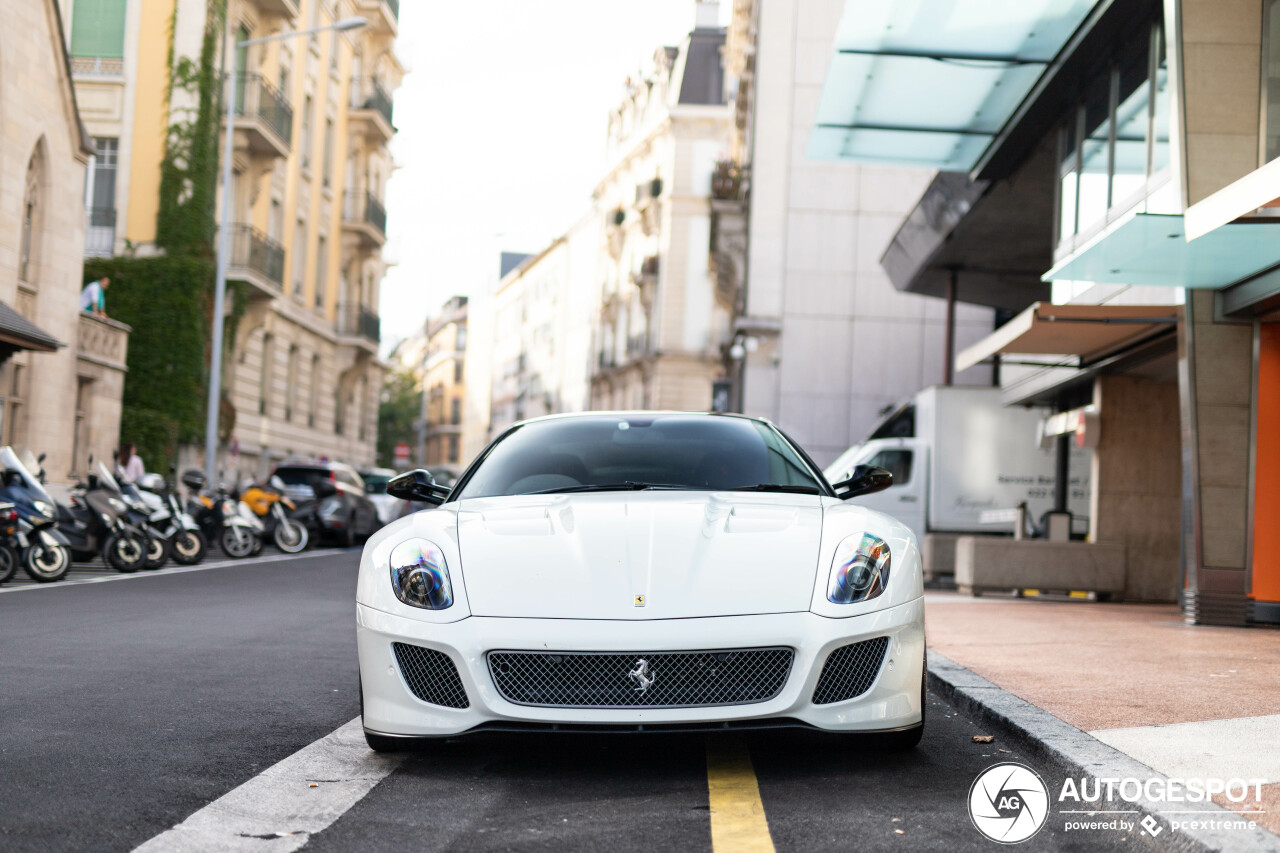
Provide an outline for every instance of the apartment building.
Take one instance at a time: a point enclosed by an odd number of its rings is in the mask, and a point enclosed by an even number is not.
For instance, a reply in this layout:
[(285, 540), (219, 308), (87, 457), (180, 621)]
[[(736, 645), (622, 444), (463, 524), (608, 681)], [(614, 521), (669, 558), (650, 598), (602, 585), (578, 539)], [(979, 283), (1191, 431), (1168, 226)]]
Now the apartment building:
[(726, 41), (716, 2), (697, 2), (695, 27), (678, 46), (660, 48), (653, 57), (652, 68), (642, 79), (627, 80), (623, 102), (608, 116), (608, 165), (594, 195), (601, 234), (598, 267), (600, 292), (590, 396), (590, 408), (707, 410), (711, 407), (713, 384), (726, 376), (723, 347), (729, 339), (734, 304), (716, 285), (705, 249), (710, 244), (712, 219), (710, 202), (712, 177), (728, 139), (733, 110), (726, 101), (721, 53)]
[[(378, 298), (385, 265), (380, 252), (386, 240), (385, 186), (393, 167), (388, 145), (394, 134), (391, 96), (404, 74), (395, 53), (399, 0), (227, 0), (227, 30), (233, 43), (321, 27), (355, 15), (367, 19), (363, 29), (287, 38), (231, 51), (235, 61), (234, 188), (228, 277), (245, 294), (224, 375), (224, 405), (235, 412), (224, 464), (258, 476), (287, 456), (331, 457), (371, 465), (375, 455), (378, 398), (385, 369), (377, 357), (380, 333)], [(181, 86), (170, 90), (171, 62), (197, 59), (212, 6), (207, 0), (72, 0), (65, 8), (74, 81), (96, 151), (85, 193), (90, 214), (84, 249), (90, 255), (153, 251), (165, 141), (170, 126), (187, 118), (195, 97)]]
[[(991, 384), (990, 367), (951, 370), (946, 350), (972, 343), (993, 329), (993, 311), (987, 305), (952, 305), (897, 290), (879, 262), (903, 217), (928, 186), (934, 170), (885, 161), (826, 158), (814, 147), (824, 129), (813, 127), (846, 0), (735, 0), (725, 54), (727, 93), (734, 111), (730, 141), (711, 190), (715, 225), (710, 249), (720, 289), (736, 307), (731, 351), (735, 409), (773, 420), (805, 446), (819, 464), (826, 464), (849, 446), (866, 438), (886, 407), (892, 407), (921, 388), (940, 383)], [(926, 110), (912, 97), (902, 108)]]
[(434, 469), (445, 468), (457, 475), (466, 461), (462, 452), (462, 438), (466, 380), (466, 360), (468, 345), (468, 297), (456, 296), (445, 303), (438, 316), (429, 320), (425, 332), (426, 346), (419, 369), (423, 394), (423, 447), (421, 457), (427, 467)]
[(7, 40), (0, 54), (0, 111), (6, 128), (0, 144), (0, 445), (24, 445), (47, 455), (44, 466), (52, 482), (63, 482), (86, 474), (89, 457), (108, 460), (118, 441), (129, 326), (79, 311), (83, 264), (81, 248), (86, 226), (83, 192), (95, 145), (83, 128), (71, 79), (63, 22), (55, 0), (9, 0), (0, 4), (10, 30), (23, 37)]

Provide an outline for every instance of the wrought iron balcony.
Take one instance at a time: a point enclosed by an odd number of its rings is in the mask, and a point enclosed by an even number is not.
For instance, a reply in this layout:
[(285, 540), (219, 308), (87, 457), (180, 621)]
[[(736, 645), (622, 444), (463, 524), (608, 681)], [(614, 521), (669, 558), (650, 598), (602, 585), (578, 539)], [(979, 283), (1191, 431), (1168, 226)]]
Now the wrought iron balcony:
[(394, 135), (393, 114), (394, 106), (392, 98), (379, 80), (373, 77), (354, 81), (351, 90), (351, 124), (353, 129), (366, 135), (371, 135), (383, 142), (389, 142)]
[(250, 149), (287, 157), (291, 144), (293, 113), (288, 101), (258, 73), (241, 73), (236, 76), (236, 101), (237, 127), (248, 132)]
[(370, 192), (362, 194), (348, 193), (344, 209), (343, 228), (357, 234), (366, 247), (380, 247), (385, 243), (387, 218), (385, 208), (379, 199)]
[(244, 281), (256, 287), (264, 295), (272, 296), (282, 294), (285, 263), (285, 251), (281, 245), (248, 224), (233, 224), (231, 228), (231, 240), (228, 275), (229, 279)]
[(340, 335), (359, 337), (375, 345), (380, 343), (380, 316), (365, 305), (354, 303), (340, 305), (338, 315), (338, 330)]

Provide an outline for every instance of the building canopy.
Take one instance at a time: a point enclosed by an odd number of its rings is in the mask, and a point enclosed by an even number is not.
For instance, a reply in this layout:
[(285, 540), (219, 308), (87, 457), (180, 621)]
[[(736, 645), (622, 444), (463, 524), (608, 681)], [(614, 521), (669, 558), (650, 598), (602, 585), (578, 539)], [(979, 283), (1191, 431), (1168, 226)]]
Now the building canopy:
[(931, 167), (946, 171), (971, 171), (1087, 16), (1098, 0), (906, 0), (890, 3), (879, 0), (847, 0), (807, 150), (810, 158)]

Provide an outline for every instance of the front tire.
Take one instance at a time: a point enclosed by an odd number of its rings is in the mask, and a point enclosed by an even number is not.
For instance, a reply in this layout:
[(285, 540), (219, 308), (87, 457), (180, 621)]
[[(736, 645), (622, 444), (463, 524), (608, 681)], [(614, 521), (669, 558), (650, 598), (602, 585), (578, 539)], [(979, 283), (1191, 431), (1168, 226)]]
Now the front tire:
[(110, 536), (104, 546), (104, 552), (107, 563), (114, 569), (121, 573), (130, 573), (137, 572), (145, 565), (147, 554), (146, 542), (139, 534), (126, 532)]
[(273, 532), (273, 540), (275, 545), (282, 553), (295, 554), (306, 550), (309, 543), (309, 533), (306, 527), (294, 519), (286, 519), (285, 521), (278, 523)]
[(921, 721), (916, 725), (901, 731), (884, 733), (875, 736), (875, 743), (878, 748), (890, 752), (904, 752), (916, 748), (922, 740), (925, 726), (927, 707), (927, 650), (922, 666), (920, 693)]
[(170, 557), (170, 547), (168, 541), (151, 533), (147, 538), (147, 554), (144, 568), (148, 570), (156, 570), (163, 567), (168, 561)]
[(70, 569), (71, 559), (69, 550), (63, 546), (38, 543), (27, 548), (22, 556), (23, 569), (32, 580), (41, 583), (53, 582), (63, 579)]
[(206, 540), (201, 532), (193, 530), (184, 530), (175, 537), (172, 544), (172, 555), (175, 562), (181, 565), (194, 565), (200, 563), (206, 556), (208, 545)]
[(5, 545), (0, 547), (0, 585), (12, 579), (17, 570), (19, 559), (17, 554), (12, 547)]
[(244, 559), (253, 555), (258, 545), (256, 536), (251, 532), (240, 527), (227, 526), (223, 529), (220, 536), (220, 544), (223, 550), (229, 556), (236, 559)]

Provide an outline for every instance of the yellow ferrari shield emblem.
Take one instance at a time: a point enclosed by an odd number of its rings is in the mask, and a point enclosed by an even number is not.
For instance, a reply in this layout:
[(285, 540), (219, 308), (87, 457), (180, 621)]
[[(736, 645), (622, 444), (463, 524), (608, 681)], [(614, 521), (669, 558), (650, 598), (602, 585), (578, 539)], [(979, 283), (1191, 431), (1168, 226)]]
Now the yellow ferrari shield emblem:
[(646, 599), (645, 595), (641, 594), (634, 595), (634, 606), (639, 607), (644, 607), (646, 604)]

